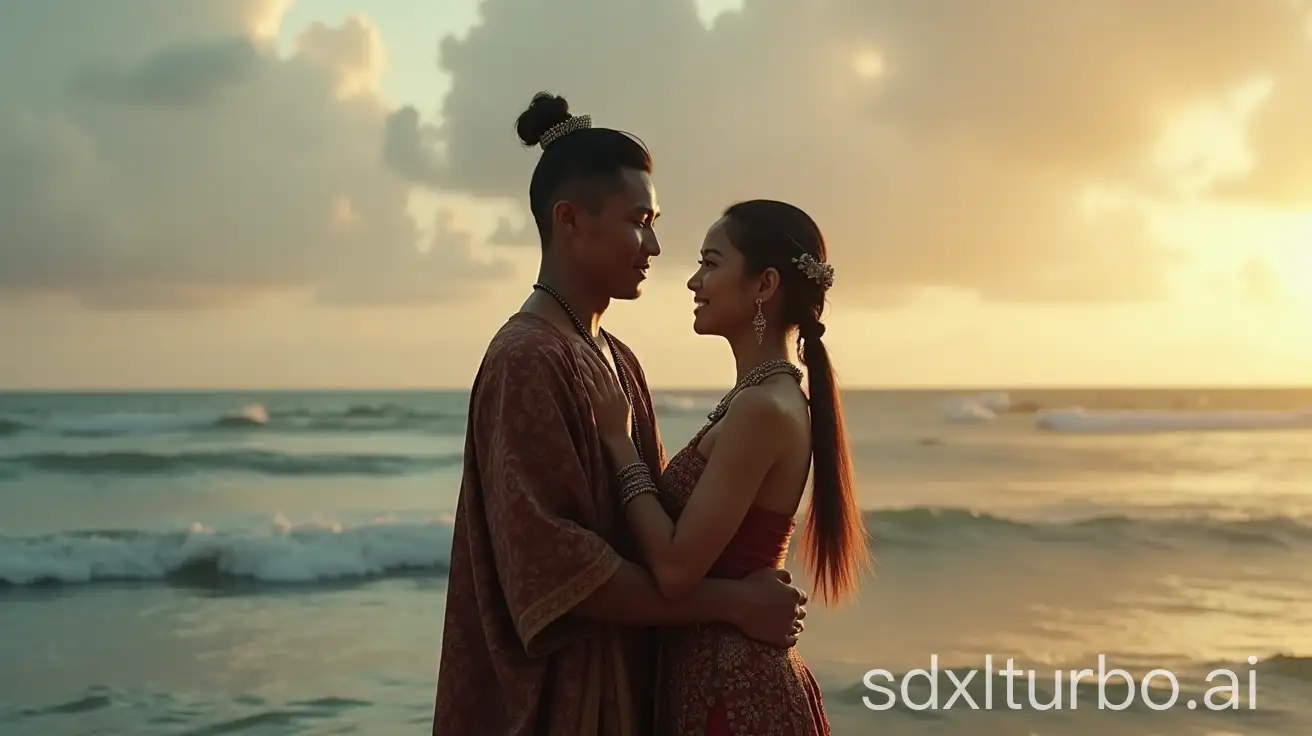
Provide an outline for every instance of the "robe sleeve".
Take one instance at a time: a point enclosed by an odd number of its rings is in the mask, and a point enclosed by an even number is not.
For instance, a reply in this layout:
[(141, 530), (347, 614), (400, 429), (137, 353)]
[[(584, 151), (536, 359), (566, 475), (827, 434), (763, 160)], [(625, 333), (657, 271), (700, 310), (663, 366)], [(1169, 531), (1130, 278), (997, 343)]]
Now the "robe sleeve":
[(544, 656), (592, 632), (591, 622), (565, 615), (609, 580), (623, 564), (620, 555), (588, 526), (596, 511), (589, 474), (577, 443), (591, 440), (583, 430), (577, 405), (586, 401), (562, 354), (549, 350), (510, 350), (486, 368), (473, 408), (472, 426), (478, 445), (478, 465), (496, 574), (519, 638), (529, 657)]

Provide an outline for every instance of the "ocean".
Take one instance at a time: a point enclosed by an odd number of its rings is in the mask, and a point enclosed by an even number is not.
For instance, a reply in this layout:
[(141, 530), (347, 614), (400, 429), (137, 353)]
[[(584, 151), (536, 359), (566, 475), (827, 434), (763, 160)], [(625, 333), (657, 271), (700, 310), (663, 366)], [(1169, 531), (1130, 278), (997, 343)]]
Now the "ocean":
[[(1312, 415), (1312, 391), (857, 391), (844, 395), (863, 509), (877, 563), (857, 602), (835, 611), (814, 600), (799, 649), (821, 682), (835, 735), (1303, 734), (1312, 732)], [(3, 736), (428, 734), (467, 397), (463, 392), (246, 392), (222, 393), (0, 394), (0, 732)], [(663, 437), (670, 455), (693, 435), (719, 394), (660, 392), (657, 398)], [(1070, 670), (1089, 670), (1073, 688)]]

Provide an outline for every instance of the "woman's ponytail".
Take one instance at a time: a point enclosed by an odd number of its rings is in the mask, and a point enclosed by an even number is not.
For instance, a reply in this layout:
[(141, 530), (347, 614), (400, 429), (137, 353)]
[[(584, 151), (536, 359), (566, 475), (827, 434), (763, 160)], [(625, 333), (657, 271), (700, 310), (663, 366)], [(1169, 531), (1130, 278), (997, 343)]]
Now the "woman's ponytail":
[(855, 499), (853, 471), (841, 402), (829, 354), (822, 340), (824, 324), (817, 322), (800, 326), (800, 356), (807, 368), (813, 454), (811, 498), (803, 533), (802, 550), (804, 564), (810, 569), (818, 591), (825, 600), (838, 602), (850, 596), (859, 585), (859, 573), (869, 554), (866, 531)]

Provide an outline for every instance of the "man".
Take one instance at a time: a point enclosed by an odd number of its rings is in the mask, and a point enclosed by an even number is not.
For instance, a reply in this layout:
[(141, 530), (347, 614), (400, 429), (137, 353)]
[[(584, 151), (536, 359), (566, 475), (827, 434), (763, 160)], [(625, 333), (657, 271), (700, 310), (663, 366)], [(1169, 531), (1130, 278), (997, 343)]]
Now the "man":
[(457, 507), (433, 729), (434, 736), (651, 736), (657, 670), (654, 627), (705, 622), (730, 622), (751, 637), (784, 647), (797, 642), (806, 595), (787, 584), (787, 574), (769, 569), (743, 581), (707, 580), (687, 599), (665, 600), (628, 539), (613, 481), (605, 461), (574, 350), (579, 346), (604, 354), (630, 394), (635, 441), (647, 465), (658, 475), (665, 462), (646, 378), (630, 349), (597, 327), (610, 299), (637, 299), (650, 259), (661, 252), (652, 225), (659, 214), (647, 151), (629, 134), (591, 127), (588, 118), (569, 116), (566, 100), (542, 93), (517, 122), (523, 143), (544, 148), (530, 186), (530, 203), (544, 246), (536, 290), (492, 339), (471, 391), (463, 480)]

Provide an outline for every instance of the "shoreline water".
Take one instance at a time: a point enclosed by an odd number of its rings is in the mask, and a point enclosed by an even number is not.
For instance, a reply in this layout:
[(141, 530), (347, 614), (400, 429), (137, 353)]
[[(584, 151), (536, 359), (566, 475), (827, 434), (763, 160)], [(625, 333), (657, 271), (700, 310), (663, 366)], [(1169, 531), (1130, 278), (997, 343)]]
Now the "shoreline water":
[[(1237, 734), (1298, 734), (1312, 723), (1312, 601), (1312, 430), (1297, 425), (1312, 391), (1118, 392), (851, 392), (845, 398), (866, 521), (879, 564), (857, 604), (835, 611), (814, 603), (800, 650), (821, 682), (836, 734)], [(445, 591), (444, 571), (467, 397), (463, 392), (242, 392), (228, 394), (0, 395), (0, 420), (22, 425), (0, 436), (0, 653), (0, 734), (399, 734), (428, 727)], [(1099, 654), (1138, 677), (1157, 667), (1179, 673), (1183, 697), (1195, 697), (1210, 669), (1256, 660), (1258, 709), (1126, 708), (1003, 709), (1000, 678), (975, 675), (967, 688), (977, 699), (992, 684), (995, 709), (913, 707), (870, 710), (865, 674), (881, 668), (902, 679), (938, 656), (940, 700), (956, 692), (956, 682), (991, 653), (1050, 677), (1053, 668), (1096, 668)], [(693, 434), (718, 395), (675, 392), (657, 395), (663, 437), (671, 453)], [(1230, 413), (1220, 426), (1180, 426), (1198, 410)], [(928, 697), (928, 679), (915, 677), (908, 688), (914, 703)], [(1043, 428), (1044, 415), (1099, 420)], [(1040, 678), (1035, 685), (1040, 703), (1055, 689)], [(1017, 682), (1016, 699), (1028, 700), (1028, 684)]]

